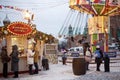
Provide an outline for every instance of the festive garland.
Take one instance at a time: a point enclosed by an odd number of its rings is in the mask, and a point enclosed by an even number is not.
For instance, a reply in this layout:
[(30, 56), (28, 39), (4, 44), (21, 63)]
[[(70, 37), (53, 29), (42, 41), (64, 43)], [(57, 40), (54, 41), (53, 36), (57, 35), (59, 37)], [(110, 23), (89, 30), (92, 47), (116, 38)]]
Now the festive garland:
[(7, 8), (16, 10), (22, 12), (26, 11), (30, 13), (30, 14), (34, 14), (33, 13), (27, 10), (19, 8), (15, 6), (10, 6), (0, 5), (0, 9)]

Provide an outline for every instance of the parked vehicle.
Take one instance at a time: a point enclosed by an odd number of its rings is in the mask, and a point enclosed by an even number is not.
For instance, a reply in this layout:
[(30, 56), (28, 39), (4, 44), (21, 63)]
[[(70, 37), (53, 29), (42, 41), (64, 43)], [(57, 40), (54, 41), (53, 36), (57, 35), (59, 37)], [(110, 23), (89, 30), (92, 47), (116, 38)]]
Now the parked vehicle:
[(68, 49), (68, 54), (69, 54), (73, 57), (80, 57), (78, 56), (83, 55), (83, 47), (70, 47), (72, 48)]

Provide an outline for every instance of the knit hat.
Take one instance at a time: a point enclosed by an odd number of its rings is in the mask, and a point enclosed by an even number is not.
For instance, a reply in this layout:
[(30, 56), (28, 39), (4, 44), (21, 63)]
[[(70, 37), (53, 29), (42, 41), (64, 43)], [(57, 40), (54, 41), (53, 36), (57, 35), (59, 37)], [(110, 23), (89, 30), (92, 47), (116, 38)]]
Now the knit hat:
[(98, 46), (97, 44), (96, 48), (100, 48), (99, 44)]

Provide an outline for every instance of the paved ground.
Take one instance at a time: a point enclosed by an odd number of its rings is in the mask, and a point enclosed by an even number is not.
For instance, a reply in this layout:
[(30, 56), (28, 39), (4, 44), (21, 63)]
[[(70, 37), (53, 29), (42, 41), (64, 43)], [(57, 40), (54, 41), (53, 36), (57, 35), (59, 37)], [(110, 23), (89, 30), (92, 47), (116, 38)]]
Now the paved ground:
[(67, 63), (67, 65), (62, 65), (62, 63), (57, 63), (59, 64), (50, 64), (50, 70), (44, 71), (39, 71), (39, 74), (31, 75), (27, 74), (29, 73), (24, 74), (20, 74), (19, 77), (20, 78), (15, 79), (11, 77), (13, 76), (9, 76), (9, 78), (5, 79), (4, 78), (0, 78), (0, 80), (120, 80), (120, 63), (111, 63), (110, 66), (111, 66), (110, 68), (110, 72), (108, 73), (109, 72), (104, 72), (103, 63), (101, 66), (101, 71), (99, 72), (95, 71), (96, 67), (96, 65), (94, 64), (90, 64), (89, 68), (91, 69), (84, 75), (77, 76), (73, 74), (72, 68), (72, 64), (71, 63)]

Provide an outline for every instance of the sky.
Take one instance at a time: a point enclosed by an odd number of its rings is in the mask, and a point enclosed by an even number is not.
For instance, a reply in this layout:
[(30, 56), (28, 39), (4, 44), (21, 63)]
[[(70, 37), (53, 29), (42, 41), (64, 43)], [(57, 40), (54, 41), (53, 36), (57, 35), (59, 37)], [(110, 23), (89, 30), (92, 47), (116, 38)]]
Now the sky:
[[(53, 34), (51, 35), (57, 36), (58, 33), (63, 24), (68, 13), (70, 8), (69, 7), (69, 0), (0, 0), (0, 5), (9, 6), (14, 6), (12, 7), (16, 6), (18, 8), (28, 10), (33, 13), (34, 13), (34, 21), (31, 22), (35, 24), (36, 24), (37, 31), (38, 30), (48, 34)], [(23, 12), (12, 9), (5, 8), (1, 8), (3, 9), (0, 9), (0, 21), (1, 21), (0, 25), (3, 25), (2, 22), (6, 16), (7, 13), (8, 17), (9, 18), (11, 22), (18, 21), (22, 21), (26, 22), (26, 21), (23, 16)]]
[[(66, 19), (70, 10), (69, 5), (69, 0), (0, 0), (0, 5), (9, 6), (11, 6), (26, 10), (30, 10), (29, 11), (34, 14), (34, 20), (31, 22), (34, 24), (36, 24), (37, 31), (38, 30), (48, 34), (51, 34), (56, 37), (58, 36), (58, 33), (65, 22)], [(0, 25), (3, 25), (2, 22), (6, 16), (6, 13), (11, 22), (20, 21), (28, 22), (26, 21), (28, 20), (25, 20), (23, 16), (24, 16), (22, 11), (20, 11), (13, 9), (6, 8), (2, 8), (1, 10), (0, 8)], [(75, 14), (75, 16), (71, 16), (73, 17), (77, 16), (76, 15), (77, 13), (73, 13)]]

